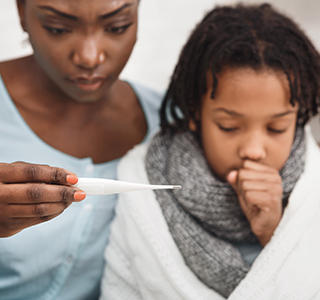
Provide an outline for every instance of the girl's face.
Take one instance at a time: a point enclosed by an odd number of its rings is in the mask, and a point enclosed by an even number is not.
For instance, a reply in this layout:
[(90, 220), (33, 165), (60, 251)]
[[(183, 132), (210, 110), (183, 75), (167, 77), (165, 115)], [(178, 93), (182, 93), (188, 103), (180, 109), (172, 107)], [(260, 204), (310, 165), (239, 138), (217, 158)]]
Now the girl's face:
[(57, 86), (66, 94), (75, 100), (82, 102), (93, 101), (103, 97), (124, 67), (131, 53), (136, 41), (138, 0), (20, 0), (18, 6), (22, 27), (28, 34), (34, 50), (34, 56), (40, 67)]
[[(214, 99), (210, 98), (212, 89), (208, 90), (207, 94), (203, 97), (200, 115), (202, 145), (207, 159), (211, 167), (223, 181), (229, 172), (241, 168), (244, 160), (252, 160), (272, 167), (279, 171), (283, 166), (289, 156), (294, 137), (297, 117), (297, 104), (294, 108), (289, 102), (290, 92), (287, 79), (283, 73), (270, 70), (266, 70), (258, 72), (248, 68), (227, 70), (218, 75), (218, 85)], [(195, 126), (191, 121), (190, 128), (194, 130)], [(209, 81), (211, 87), (212, 78)]]

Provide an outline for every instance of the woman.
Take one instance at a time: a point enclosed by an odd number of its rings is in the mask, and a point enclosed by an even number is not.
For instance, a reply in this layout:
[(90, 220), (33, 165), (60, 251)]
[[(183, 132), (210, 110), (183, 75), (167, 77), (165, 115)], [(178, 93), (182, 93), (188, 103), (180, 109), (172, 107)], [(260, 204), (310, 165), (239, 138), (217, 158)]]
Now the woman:
[(0, 156), (2, 163), (0, 167), (0, 237), (0, 266), (0, 299), (94, 299), (98, 297), (100, 280), (103, 267), (103, 250), (107, 242), (110, 223), (113, 217), (116, 196), (87, 198), (84, 202), (85, 193), (71, 186), (78, 181), (76, 176), (116, 178), (116, 168), (119, 158), (135, 145), (147, 140), (158, 126), (157, 112), (161, 96), (139, 85), (121, 81), (118, 77), (129, 57), (136, 41), (138, 0), (17, 0), (22, 28), (28, 33), (34, 52), (32, 56), (0, 63)]

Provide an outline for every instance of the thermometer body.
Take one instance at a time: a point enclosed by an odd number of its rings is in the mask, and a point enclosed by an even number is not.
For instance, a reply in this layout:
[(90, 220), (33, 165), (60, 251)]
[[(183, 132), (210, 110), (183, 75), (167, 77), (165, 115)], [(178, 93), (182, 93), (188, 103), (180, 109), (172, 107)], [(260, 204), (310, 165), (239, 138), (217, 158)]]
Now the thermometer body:
[(78, 182), (75, 186), (84, 191), (88, 195), (105, 195), (132, 191), (143, 190), (168, 189), (179, 189), (182, 187), (179, 185), (155, 185), (135, 183), (108, 179), (100, 178), (79, 178)]

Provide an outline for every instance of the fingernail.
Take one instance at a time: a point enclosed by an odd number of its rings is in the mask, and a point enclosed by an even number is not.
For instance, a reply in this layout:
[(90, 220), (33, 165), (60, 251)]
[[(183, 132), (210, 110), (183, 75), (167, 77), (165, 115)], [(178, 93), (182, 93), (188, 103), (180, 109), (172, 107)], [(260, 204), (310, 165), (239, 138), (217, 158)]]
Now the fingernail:
[(74, 194), (74, 199), (78, 201), (80, 201), (84, 199), (85, 199), (86, 195), (87, 194), (83, 191), (76, 191)]
[(78, 181), (78, 177), (75, 175), (67, 175), (66, 179), (68, 183), (72, 184), (76, 184)]

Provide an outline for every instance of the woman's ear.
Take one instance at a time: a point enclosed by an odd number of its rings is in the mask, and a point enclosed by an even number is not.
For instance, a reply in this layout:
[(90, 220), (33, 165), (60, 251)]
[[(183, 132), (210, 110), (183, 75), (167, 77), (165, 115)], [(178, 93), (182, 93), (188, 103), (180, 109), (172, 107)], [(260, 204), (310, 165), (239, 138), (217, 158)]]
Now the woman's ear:
[(27, 32), (25, 21), (25, 0), (17, 0), (16, 2), (21, 26), (24, 31)]

